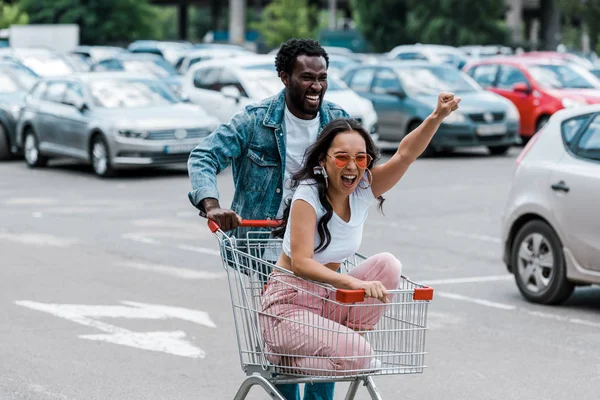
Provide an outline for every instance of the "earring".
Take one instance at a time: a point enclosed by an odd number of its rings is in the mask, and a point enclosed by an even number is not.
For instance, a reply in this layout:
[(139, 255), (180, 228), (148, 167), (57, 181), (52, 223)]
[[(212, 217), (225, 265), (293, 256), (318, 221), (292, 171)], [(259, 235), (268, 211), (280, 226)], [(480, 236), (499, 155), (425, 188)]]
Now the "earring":
[(316, 175), (323, 175), (324, 181), (325, 179), (326, 189), (328, 186), (328, 176), (326, 170), (323, 166), (315, 166), (313, 169), (313, 173)]
[[(366, 187), (360, 186), (360, 182), (359, 182), (359, 186), (363, 189), (367, 189), (371, 187), (372, 181), (373, 180), (371, 171), (367, 167), (366, 171), (368, 176), (366, 183), (367, 181), (368, 185)], [(366, 180), (364, 178), (364, 176), (361, 180), (361, 182)]]

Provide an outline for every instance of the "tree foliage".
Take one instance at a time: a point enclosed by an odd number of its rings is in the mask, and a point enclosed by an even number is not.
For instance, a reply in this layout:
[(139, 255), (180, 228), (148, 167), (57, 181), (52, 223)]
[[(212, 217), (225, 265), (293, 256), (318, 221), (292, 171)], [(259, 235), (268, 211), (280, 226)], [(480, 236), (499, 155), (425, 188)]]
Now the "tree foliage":
[(27, 12), (32, 24), (47, 24), (74, 23), (80, 26), (80, 39), (83, 44), (104, 44), (156, 37), (160, 32), (155, 23), (159, 16), (147, 0), (20, 0), (21, 8)]
[(379, 52), (384, 52), (388, 51), (397, 45), (412, 43), (415, 41), (415, 37), (407, 27), (407, 20), (409, 12), (410, 0), (352, 0), (351, 4), (353, 12), (353, 17), (356, 21), (358, 28), (370, 43), (374, 51)]
[(600, 21), (600, 0), (559, 0), (558, 5), (563, 13), (568, 18), (580, 21), (584, 24), (590, 39), (590, 46), (592, 50), (600, 50), (600, 49), (597, 49), (600, 37), (600, 26), (597, 21)]
[(29, 21), (29, 17), (22, 9), (18, 4), (7, 4), (0, 0), (0, 29), (4, 29), (9, 27), (14, 24), (19, 25), (27, 24)]
[(283, 42), (293, 37), (316, 38), (316, 30), (312, 28), (314, 19), (316, 19), (317, 9), (308, 5), (307, 0), (274, 0), (264, 8), (261, 21), (250, 24), (250, 28), (258, 30), (268, 47), (277, 47)]
[(408, 29), (415, 34), (419, 42), (457, 46), (475, 44), (506, 44), (509, 38), (509, 31), (504, 22), (504, 17), (506, 10), (506, 0), (480, 0), (476, 1), (452, 0), (410, 0), (412, 8), (408, 23)]

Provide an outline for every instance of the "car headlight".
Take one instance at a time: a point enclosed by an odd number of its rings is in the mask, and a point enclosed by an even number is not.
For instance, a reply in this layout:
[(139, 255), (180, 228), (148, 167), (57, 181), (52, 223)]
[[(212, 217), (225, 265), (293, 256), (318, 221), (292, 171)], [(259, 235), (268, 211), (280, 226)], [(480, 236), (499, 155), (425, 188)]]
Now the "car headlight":
[(144, 139), (148, 137), (149, 136), (149, 132), (148, 131), (128, 130), (122, 129), (118, 129), (120, 130), (117, 130), (118, 135), (123, 136), (121, 137), (131, 138)]
[(513, 121), (519, 121), (520, 119), (520, 115), (518, 110), (514, 105), (510, 104), (509, 105), (508, 110), (506, 116), (508, 120)]
[(584, 101), (577, 100), (569, 98), (563, 98), (562, 100), (562, 104), (564, 108), (572, 108), (581, 107), (586, 105), (588, 104)]
[(461, 113), (454, 111), (443, 120), (444, 123), (451, 124), (455, 124), (464, 123), (467, 121), (465, 116)]

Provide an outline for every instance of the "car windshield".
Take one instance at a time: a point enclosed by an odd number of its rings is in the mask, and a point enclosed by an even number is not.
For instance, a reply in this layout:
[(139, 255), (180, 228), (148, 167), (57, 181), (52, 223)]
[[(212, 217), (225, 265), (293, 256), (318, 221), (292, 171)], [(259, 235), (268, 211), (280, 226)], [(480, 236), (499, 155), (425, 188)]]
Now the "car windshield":
[(546, 65), (541, 65), (528, 66), (528, 71), (532, 76), (542, 87), (550, 89), (585, 88), (591, 89), (594, 88), (600, 88), (600, 84), (596, 82), (597, 80), (592, 74), (577, 67), (565, 65), (554, 65), (550, 64)]
[(149, 73), (159, 77), (164, 77), (177, 75), (177, 72), (168, 62), (161, 59), (155, 60), (127, 60), (123, 61), (124, 69), (129, 72)]
[(26, 91), (30, 90), (37, 81), (37, 78), (29, 72), (25, 72), (25, 70), (14, 69), (9, 72), (0, 70), (0, 93), (15, 93), (21, 91)]
[(95, 105), (102, 108), (140, 108), (157, 107), (170, 105), (178, 102), (177, 98), (165, 85), (160, 82), (149, 81), (145, 80), (130, 80), (118, 79), (116, 80), (101, 80), (93, 81), (90, 85), (90, 91)]
[(48, 77), (69, 75), (75, 72), (75, 68), (64, 59), (60, 57), (52, 55), (37, 55), (33, 56), (25, 56), (20, 58), (19, 61), (39, 75)]
[(420, 67), (400, 68), (396, 70), (403, 86), (404, 90), (411, 96), (427, 95), (436, 95), (442, 91), (448, 91), (458, 93), (472, 92), (482, 90), (479, 86), (467, 76), (463, 73), (452, 67), (440, 67), (418, 66)]

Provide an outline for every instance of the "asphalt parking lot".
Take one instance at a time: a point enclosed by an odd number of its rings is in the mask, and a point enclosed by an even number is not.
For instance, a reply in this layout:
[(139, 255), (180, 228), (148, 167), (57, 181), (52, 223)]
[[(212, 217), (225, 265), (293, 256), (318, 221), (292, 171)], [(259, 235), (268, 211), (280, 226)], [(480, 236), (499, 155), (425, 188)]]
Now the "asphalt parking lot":
[[(185, 167), (154, 170), (129, 170), (110, 180), (97, 179), (88, 167), (62, 161), (40, 170), (29, 170), (21, 160), (0, 163), (0, 399), (231, 399), (245, 376), (240, 368), (226, 278), (221, 268), (217, 242), (187, 200), (189, 184)], [(427, 368), (423, 374), (380, 378), (375, 380), (384, 399), (541, 399), (596, 398), (600, 384), (600, 288), (580, 288), (563, 307), (543, 307), (524, 302), (501, 260), (500, 220), (518, 148), (506, 156), (492, 157), (480, 149), (416, 161), (400, 184), (385, 196), (384, 215), (372, 210), (364, 232), (363, 253), (392, 252), (402, 261), (405, 275), (435, 288), (435, 300), (430, 304)], [(228, 170), (219, 181), (223, 203), (232, 198), (232, 186)], [(345, 384), (339, 384), (335, 399), (343, 399)], [(251, 399), (267, 398), (256, 389)], [(364, 390), (358, 398), (367, 398)]]

